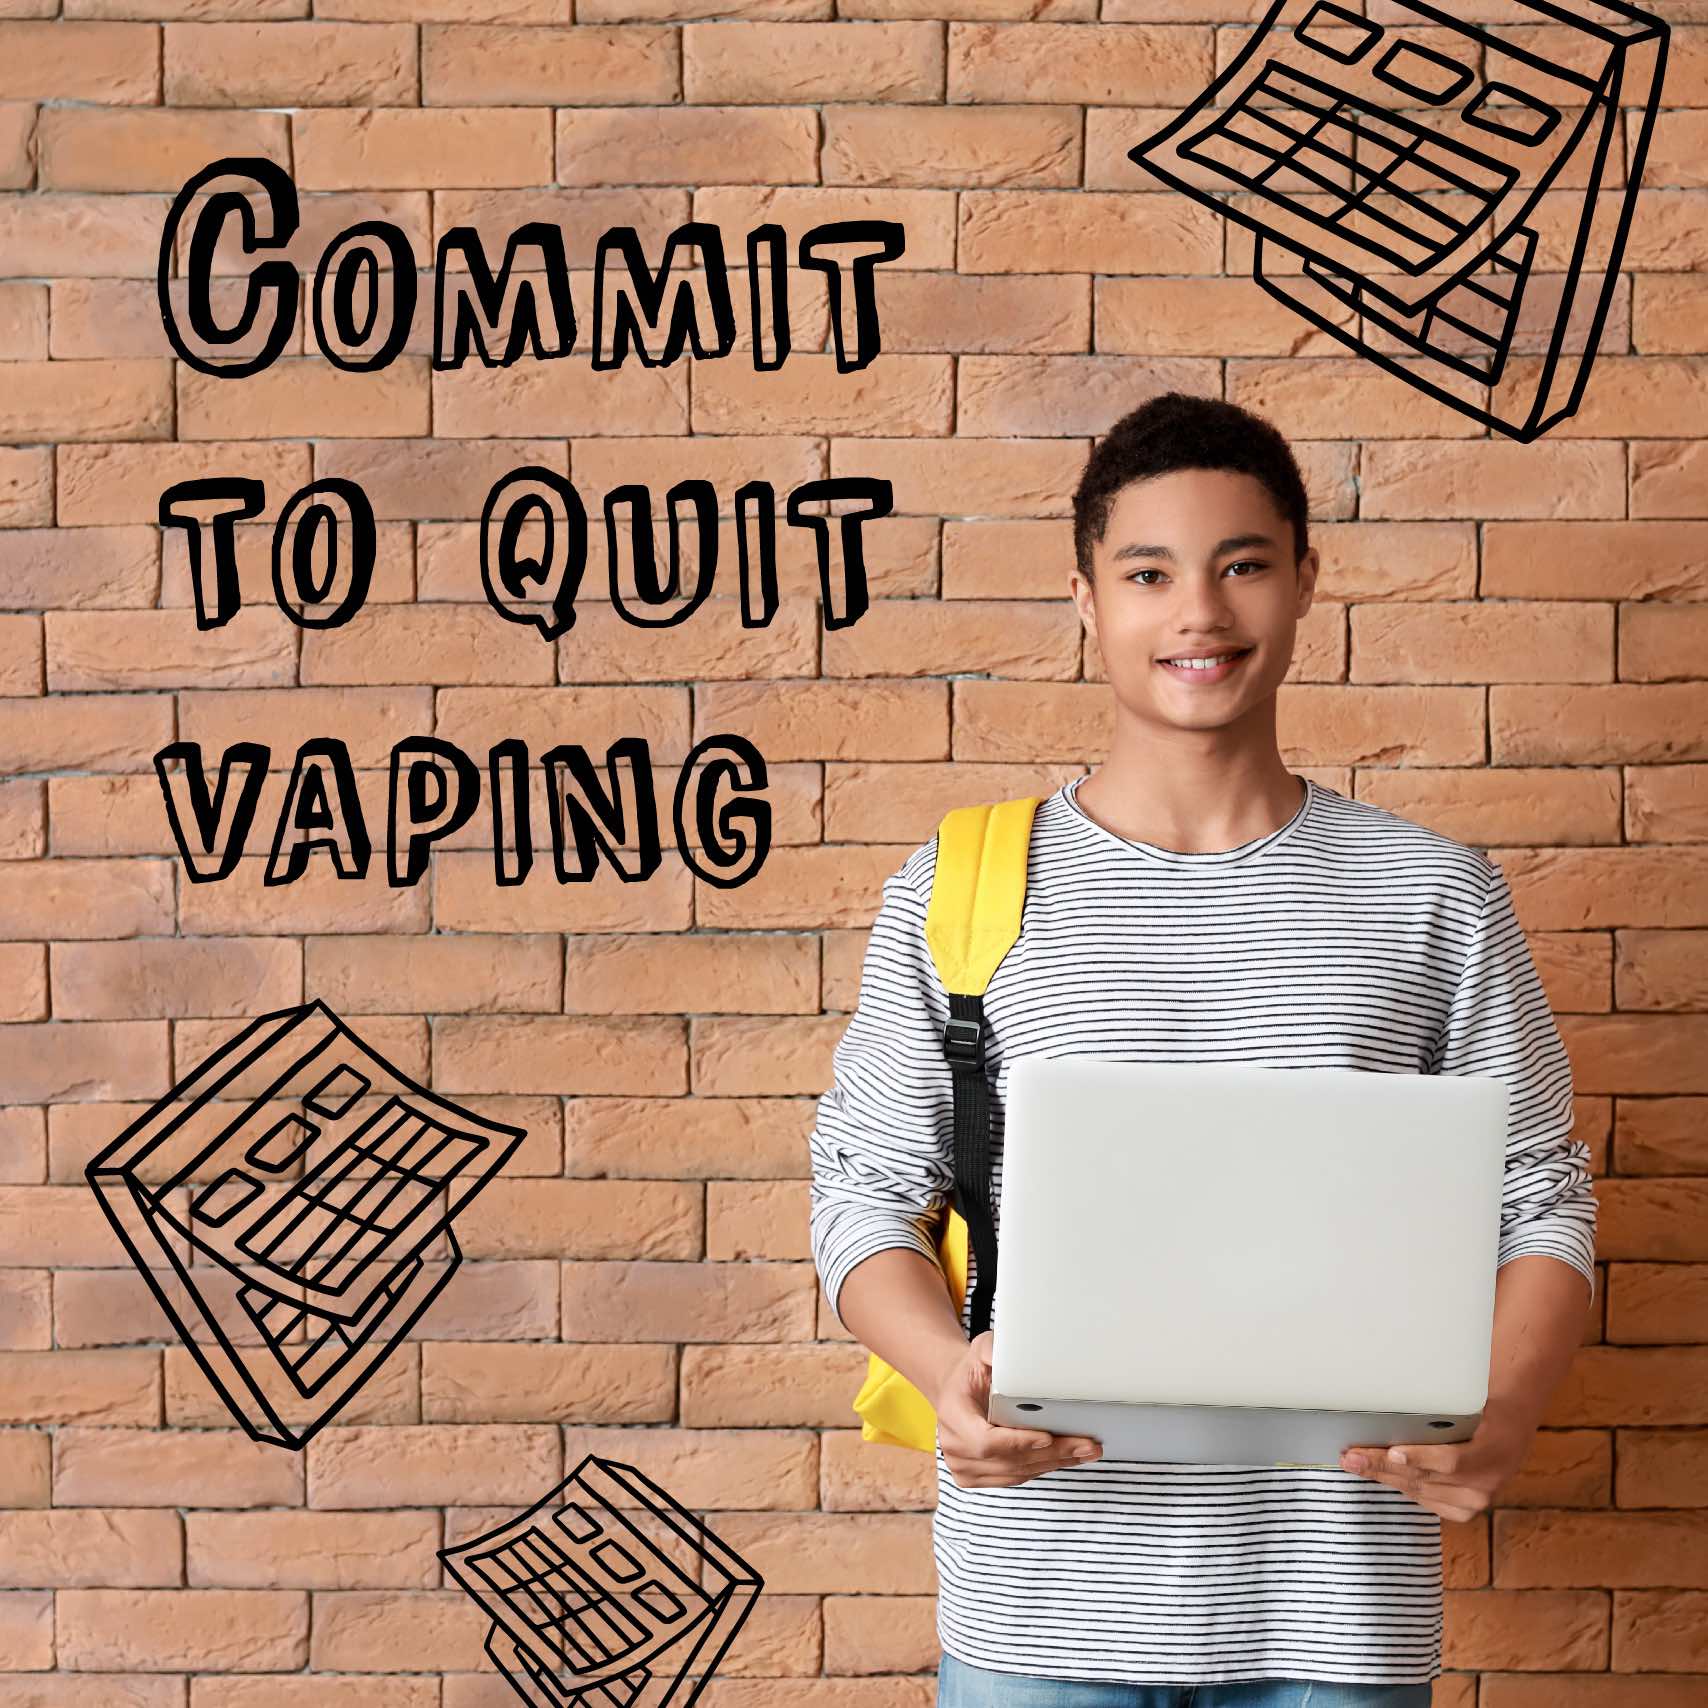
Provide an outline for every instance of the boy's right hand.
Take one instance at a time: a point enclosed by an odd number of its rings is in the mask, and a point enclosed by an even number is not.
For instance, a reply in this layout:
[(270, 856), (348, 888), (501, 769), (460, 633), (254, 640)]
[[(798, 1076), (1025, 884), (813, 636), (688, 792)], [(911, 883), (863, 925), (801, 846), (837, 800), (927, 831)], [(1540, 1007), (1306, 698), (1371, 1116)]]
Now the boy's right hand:
[(1062, 1435), (995, 1424), (988, 1421), (993, 1333), (988, 1329), (970, 1341), (965, 1355), (945, 1376), (936, 1406), (941, 1450), (955, 1483), (964, 1488), (1014, 1486), (1061, 1467), (1089, 1462), (1101, 1455), (1101, 1444), (1088, 1437)]

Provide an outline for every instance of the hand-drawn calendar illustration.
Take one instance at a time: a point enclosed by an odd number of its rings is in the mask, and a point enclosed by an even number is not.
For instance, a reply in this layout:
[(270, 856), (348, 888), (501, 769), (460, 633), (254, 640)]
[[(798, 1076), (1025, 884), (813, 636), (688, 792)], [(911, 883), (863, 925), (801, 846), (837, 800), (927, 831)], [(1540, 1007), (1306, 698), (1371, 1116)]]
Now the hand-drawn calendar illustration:
[(764, 1579), (651, 1478), (634, 1467), (589, 1454), (566, 1480), (527, 1510), (485, 1534), (439, 1552), (447, 1570), (493, 1618), (485, 1650), (519, 1696), (535, 1708), (690, 1708), (749, 1615)]
[[(1229, 65), (1192, 104), (1128, 155), (1167, 183), (1253, 233), (1252, 275), (1264, 289), (1335, 339), (1451, 407), (1521, 441), (1530, 441), (1579, 408), (1614, 287), (1660, 97), (1670, 31), (1663, 19), (1617, 0), (1502, 0), (1465, 23), (1423, 0), (1387, 0), (1376, 18), (1330, 0), (1275, 0)], [(1559, 259), (1544, 259), (1555, 187), (1570, 225)], [(1621, 112), (1632, 133), (1628, 163), (1622, 156)]]
[(175, 1086), (88, 1163), (86, 1175), (143, 1279), (236, 1420), (255, 1439), (299, 1450), (367, 1381), (453, 1276), (461, 1259), (451, 1220), (493, 1177), (525, 1136), (524, 1129), (492, 1122), (421, 1087), (380, 1056), (319, 1000), (261, 1015)]

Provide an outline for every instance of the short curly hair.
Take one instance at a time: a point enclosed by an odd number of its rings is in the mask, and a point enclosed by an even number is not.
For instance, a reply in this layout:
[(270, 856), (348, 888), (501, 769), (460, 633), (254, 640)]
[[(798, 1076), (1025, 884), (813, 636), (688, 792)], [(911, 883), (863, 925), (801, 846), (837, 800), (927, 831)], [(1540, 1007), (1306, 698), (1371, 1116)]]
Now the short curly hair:
[(1073, 499), (1075, 552), (1078, 568), (1088, 581), (1093, 580), (1093, 554), (1107, 527), (1111, 509), (1119, 490), (1131, 482), (1186, 469), (1215, 469), (1251, 475), (1263, 484), (1293, 528), (1296, 561), (1309, 549), (1308, 501), (1300, 468), (1286, 439), (1269, 421), (1231, 402), (1172, 391), (1149, 400), (1120, 419), (1091, 451)]

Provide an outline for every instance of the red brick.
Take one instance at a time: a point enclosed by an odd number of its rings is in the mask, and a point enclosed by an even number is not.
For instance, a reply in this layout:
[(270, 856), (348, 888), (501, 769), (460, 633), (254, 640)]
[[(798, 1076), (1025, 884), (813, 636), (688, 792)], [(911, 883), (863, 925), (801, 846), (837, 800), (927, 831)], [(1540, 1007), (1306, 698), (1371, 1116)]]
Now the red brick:
[(741, 1262), (756, 1259), (810, 1260), (808, 1182), (773, 1182), (711, 1181), (707, 1188), (707, 1253), (714, 1261)]
[(527, 24), (425, 23), (421, 30), (421, 82), (426, 105), (572, 105), (660, 101), (676, 93), (676, 30), (638, 25), (605, 28), (579, 23), (573, 26), (543, 23)]
[(827, 1428), (821, 1435), (821, 1482), (818, 1504), (826, 1511), (928, 1511), (936, 1507), (937, 1479), (935, 1455), (864, 1441), (858, 1428)]
[(1055, 23), (1051, 22), (987, 23), (951, 21), (948, 26), (949, 53), (947, 98), (950, 102), (1004, 100), (1155, 105), (1192, 99), (1209, 82), (1213, 63), (1210, 31), (1197, 27), (1144, 27), (1127, 24)]
[(1488, 522), (1483, 529), (1481, 593), (1488, 598), (1673, 599), (1708, 584), (1708, 523), (1684, 521), (1622, 520), (1554, 522)]
[(692, 180), (699, 170), (725, 184), (811, 184), (817, 182), (817, 117), (810, 108), (798, 106), (695, 106), (687, 107), (627, 108), (599, 107), (558, 109), (555, 128), (558, 182), (575, 185), (677, 184)]
[(1601, 1591), (1506, 1590), (1482, 1588), (1446, 1590), (1442, 1666), (1493, 1671), (1521, 1670), (1544, 1666), (1551, 1670), (1600, 1671), (1607, 1652), (1610, 1598)]
[(1363, 514), (1373, 517), (1410, 518), (1589, 518), (1618, 516), (1624, 512), (1624, 448), (1614, 442), (1549, 440), (1531, 446), (1505, 442), (1469, 443), (1398, 439), (1365, 445), (1362, 460)]
[[(974, 106), (913, 105), (906, 126), (895, 125), (893, 113), (882, 104), (821, 105), (824, 133), (820, 167), (826, 184), (1042, 188), (1071, 187), (1080, 174), (1079, 116), (1072, 108), (998, 104)], [(884, 347), (899, 349), (898, 332), (917, 340), (919, 294), (896, 290), (904, 275), (895, 272), (884, 279)], [(979, 338), (1003, 338), (1002, 331), (988, 327), (962, 341), (956, 327), (939, 330), (934, 348), (976, 349)], [(1053, 286), (1058, 302), (1070, 292), (1084, 304), (1084, 281), (1039, 278), (1025, 281), (1034, 295)], [(937, 300), (969, 300), (987, 281), (967, 278), (957, 293), (946, 280)], [(1033, 324), (1050, 319), (1049, 305), (1033, 302), (1022, 316)], [(904, 328), (893, 308), (899, 298), (909, 308)], [(1007, 336), (1022, 340), (1025, 331), (1014, 327)]]
[[(1708, 1496), (1704, 1495), (1703, 1472), (1708, 1463), (1708, 1432), (1698, 1429), (1628, 1429), (1619, 1431), (1619, 1457), (1614, 1504), (1626, 1508), (1663, 1507), (1675, 1508), (1708, 1506)], [(1615, 1266), (1615, 1274), (1628, 1266)]]
[(1708, 1146), (1699, 1120), (1699, 1102), (1689, 1097), (1620, 1099), (1616, 1111), (1613, 1144), (1617, 1170), (1627, 1174), (1667, 1174), (1708, 1173)]
[(193, 1708), (439, 1708), (438, 1679), (401, 1677), (387, 1678), (315, 1674), (294, 1676), (214, 1677), (197, 1676), (193, 1681)]
[(720, 1518), (718, 1535), (765, 1577), (767, 1588), (782, 1593), (828, 1594), (837, 1592), (909, 1594), (934, 1594), (937, 1585), (931, 1545), (931, 1518), (923, 1514), (791, 1514), (733, 1513)]
[(1628, 1587), (1708, 1588), (1708, 1514), (1693, 1512), (1504, 1512), (1494, 1512), (1495, 1582), (1505, 1588)]
[(104, 1671), (124, 1669), (222, 1671), (289, 1670), (302, 1666), (308, 1653), (308, 1595), (300, 1591), (75, 1589), (61, 1592), (57, 1599), (60, 1665), (74, 1671)]
[(473, 1501), (527, 1505), (562, 1475), (559, 1430), (549, 1425), (463, 1425), (441, 1422), (416, 1427), (371, 1429), (329, 1425), (306, 1447), (309, 1505), (319, 1508), (375, 1508)]
[(86, 942), (56, 945), (53, 967), (54, 1012), (61, 1018), (74, 1020), (252, 1014), (285, 1006), (299, 999), (302, 988), (302, 945), (291, 939), (194, 940), (152, 938), (116, 943)]
[(53, 1351), (0, 1352), (0, 1424), (58, 1424), (76, 1422), (110, 1425), (157, 1425), (161, 1420), (161, 1367), (159, 1353), (147, 1351)]
[(24, 276), (59, 277), (153, 276), (157, 263), (159, 236), (168, 201), (165, 195), (68, 194), (51, 197), (15, 196), (0, 202), (0, 242), (12, 270)]
[(53, 1623), (53, 1597), (49, 1591), (32, 1591), (0, 1595), (0, 1668), (26, 1670), (51, 1668), (54, 1656)]
[(937, 24), (923, 20), (882, 23), (855, 22), (774, 24), (766, 22), (686, 23), (682, 33), (684, 99), (696, 103), (727, 101), (825, 101), (910, 102), (935, 100), (941, 87), (944, 66), (943, 35)]
[(7, 574), (0, 590), (0, 603), (25, 607), (52, 607), (63, 613), (74, 608), (117, 607), (137, 608), (151, 604), (158, 590), (159, 538), (153, 527), (17, 529), (7, 534)]
[(44, 800), (46, 792), (40, 779), (0, 780), (0, 859), (11, 860), (39, 858), (46, 849)]
[(1708, 1593), (1660, 1591), (1616, 1592), (1613, 1598), (1611, 1662), (1618, 1673), (1651, 1669), (1702, 1674), (1708, 1667), (1708, 1643), (1704, 1639), (1704, 1616), (1708, 1614)]
[(54, 1432), (53, 1496), (57, 1507), (295, 1506), (302, 1501), (303, 1471), (300, 1459), (232, 1430), (147, 1432), (66, 1426)]
[(675, 1406), (675, 1352), (664, 1345), (616, 1346), (455, 1343), (422, 1348), (422, 1407), (427, 1421), (480, 1422), (655, 1422), (671, 1420)]
[(275, 22), (167, 22), (164, 27), (164, 94), (168, 104), (197, 107), (291, 107), (413, 104), (415, 85), (415, 33), (406, 25), (279, 21)]
[(1634, 517), (1695, 518), (1700, 515), (1705, 446), (1698, 440), (1634, 440), (1630, 447), (1630, 514)]
[(564, 1335), (581, 1341), (718, 1342), (802, 1340), (812, 1333), (816, 1279), (809, 1264), (716, 1262), (704, 1264), (571, 1262), (562, 1265)]
[(917, 1673), (936, 1670), (941, 1652), (936, 1623), (936, 1600), (931, 1596), (827, 1595), (823, 1601), (825, 1670), (829, 1674)]
[(43, 1508), (50, 1503), (52, 1437), (44, 1430), (4, 1429), (0, 1431), (0, 1509)]
[(420, 110), (374, 108), (358, 113), (329, 108), (303, 110), (293, 124), (295, 181), (301, 190), (372, 188), (464, 188), (533, 185), (552, 181), (552, 143), (550, 113), (536, 108), (467, 108)]
[(71, 769), (142, 772), (152, 768), (155, 753), (171, 738), (171, 701), (159, 695), (101, 696), (63, 695), (40, 698), (0, 698), (0, 738), (5, 741), (3, 766), (16, 771)]
[(307, 1511), (303, 1512), (191, 1513), (185, 1518), (185, 1557), (187, 1581), (193, 1587), (341, 1589), (350, 1588), (437, 1588), (441, 1568), (435, 1552), (440, 1536), (440, 1518), (433, 1512), (380, 1512), (358, 1513)]
[(290, 154), (287, 115), (275, 112), (177, 112), (165, 109), (97, 109), (67, 107), (44, 109), (38, 126), (39, 184), (43, 190), (174, 191), (210, 161), (227, 156), (258, 156), (287, 167)]
[(46, 1166), (46, 1110), (39, 1108), (14, 1106), (0, 1110), (0, 1182), (10, 1185), (40, 1184), (49, 1178)]
[(808, 1344), (797, 1345), (737, 1346), (689, 1346), (682, 1348), (681, 1421), (691, 1427), (845, 1427), (854, 1419), (852, 1400), (865, 1376), (867, 1353), (855, 1344)]
[(798, 1103), (772, 1098), (700, 1098), (687, 1103), (671, 1098), (575, 1097), (566, 1100), (566, 1172), (574, 1176), (620, 1178), (629, 1176), (688, 1180), (708, 1177), (760, 1179), (809, 1173), (806, 1142), (811, 1116)]
[(1220, 268), (1221, 228), (1217, 216), (1195, 203), (1183, 205), (1178, 197), (1160, 194), (1085, 190), (971, 189), (961, 195), (958, 246), (961, 265), (971, 271), (989, 273), (1059, 271), (1119, 274), (1161, 274), (1207, 272)]
[(0, 100), (24, 99), (146, 105), (159, 100), (159, 28), (153, 24), (79, 21), (0, 22)]
[(0, 1587), (143, 1586), (176, 1586), (181, 1580), (183, 1561), (182, 1521), (176, 1512), (107, 1509), (99, 1511), (34, 1511), (0, 1514)]
[(156, 1097), (166, 1093), (171, 1080), (165, 1021), (31, 1022), (6, 1027), (0, 1035), (0, 1075), (12, 1095), (22, 1100), (46, 1103), (65, 1098), (94, 1095), (101, 1098)]
[[(53, 514), (53, 451), (45, 446), (14, 448), (0, 446), (0, 528), (35, 527), (52, 522)], [(4, 207), (0, 204), (0, 227), (4, 224)]]
[(10, 1264), (77, 1267), (108, 1264), (123, 1257), (100, 1203), (86, 1187), (30, 1186), (0, 1188), (0, 1246)]
[(704, 1011), (737, 1011), (748, 1014), (816, 1012), (818, 992), (818, 952), (813, 937), (683, 935), (579, 936), (568, 940), (564, 1008), (579, 1013), (678, 1013), (682, 992), (691, 989)]
[(1568, 681), (1605, 683), (1613, 679), (1615, 646), (1612, 610), (1604, 605), (1519, 601), (1491, 603), (1482, 601), (1362, 603), (1351, 611), (1351, 681), (1368, 682)]
[(1567, 688), (1544, 685), (1499, 685), (1490, 690), (1490, 749), (1497, 764), (1520, 762), (1557, 762), (1586, 763), (1697, 757), (1690, 718), (1704, 698), (1703, 684), (1693, 681), (1651, 684), (1612, 684)]
[(8, 1022), (44, 1020), (48, 1016), (47, 948), (45, 944), (9, 943), (0, 945), (0, 1019)]
[(185, 370), (179, 379), (178, 434), (184, 441), (316, 437), (414, 437), (426, 433), (429, 419), (429, 370), (423, 357), (403, 356), (379, 371), (347, 372), (318, 355), (280, 359), (238, 387), (216, 376)]
[(53, 1301), (50, 1294), (51, 1275), (44, 1269), (3, 1269), (0, 1273), (0, 1345), (20, 1353), (42, 1351), (53, 1344)]
[(44, 651), (42, 620), (35, 615), (0, 616), (0, 695), (34, 696), (42, 692)]
[[(47, 355), (47, 330), (45, 314), (45, 286), (19, 283), (0, 287), (0, 353), (7, 359), (37, 358)], [(8, 102), (0, 106), (0, 189), (31, 189), (36, 173), (34, 146), (40, 109), (33, 104)]]
[(401, 1671), (491, 1671), (483, 1644), (491, 1622), (471, 1599), (460, 1590), (433, 1592), (365, 1591), (316, 1592), (311, 1665), (318, 1671), (364, 1673)]
[[(742, 930), (868, 927), (881, 896), (881, 885), (912, 849), (851, 845), (773, 850), (760, 873), (735, 889), (696, 882), (695, 910), (698, 922), (710, 926)], [(778, 1064), (740, 1059), (742, 1042), (750, 1042), (753, 1028), (735, 1023), (695, 1029), (696, 1089), (718, 1095), (821, 1091), (824, 1081), (808, 1082), (834, 1046), (833, 1027), (803, 1016), (783, 1033), (791, 1047), (790, 1058)], [(775, 1021), (766, 1030), (784, 1031)]]
[[(33, 1672), (15, 1675), (0, 1674), (0, 1708), (88, 1708), (88, 1680), (73, 1672), (55, 1674)], [(184, 1685), (180, 1677), (105, 1672), (101, 1678), (102, 1708), (182, 1708)]]
[(152, 361), (93, 361), (76, 363), (14, 362), (5, 364), (5, 392), (0, 404), (0, 439), (17, 442), (54, 438), (67, 441), (138, 440), (161, 439), (169, 435), (172, 412), (171, 374), (165, 363)]

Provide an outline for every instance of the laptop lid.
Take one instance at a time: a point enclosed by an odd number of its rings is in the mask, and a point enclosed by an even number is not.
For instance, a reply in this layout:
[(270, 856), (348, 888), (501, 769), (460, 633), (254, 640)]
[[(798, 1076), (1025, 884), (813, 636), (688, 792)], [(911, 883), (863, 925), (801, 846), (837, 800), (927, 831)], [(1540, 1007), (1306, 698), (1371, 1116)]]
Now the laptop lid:
[(1075, 1400), (1362, 1411), (1478, 1411), (1486, 1399), (1509, 1089), (1500, 1078), (1205, 1064), (1151, 1064), (1036, 1056), (1014, 1061), (1008, 1076), (1000, 1203), (1000, 1257), (994, 1306), (993, 1392)]

